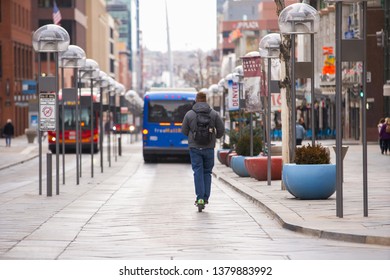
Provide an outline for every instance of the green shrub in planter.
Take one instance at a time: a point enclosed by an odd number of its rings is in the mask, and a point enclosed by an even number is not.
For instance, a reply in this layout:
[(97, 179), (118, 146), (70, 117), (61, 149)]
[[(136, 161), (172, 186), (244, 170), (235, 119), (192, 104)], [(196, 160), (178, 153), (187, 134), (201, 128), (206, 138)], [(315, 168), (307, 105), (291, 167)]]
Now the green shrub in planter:
[(330, 162), (330, 157), (329, 150), (321, 145), (322, 144), (319, 144), (312, 146), (309, 144), (306, 146), (297, 147), (295, 151), (295, 163), (298, 164), (329, 164)]
[[(243, 134), (238, 140), (237, 144), (236, 145), (236, 153), (239, 155), (246, 156), (250, 156), (250, 135), (248, 134)], [(254, 135), (253, 138), (253, 155), (255, 156), (259, 155), (262, 150), (262, 143), (261, 138)]]

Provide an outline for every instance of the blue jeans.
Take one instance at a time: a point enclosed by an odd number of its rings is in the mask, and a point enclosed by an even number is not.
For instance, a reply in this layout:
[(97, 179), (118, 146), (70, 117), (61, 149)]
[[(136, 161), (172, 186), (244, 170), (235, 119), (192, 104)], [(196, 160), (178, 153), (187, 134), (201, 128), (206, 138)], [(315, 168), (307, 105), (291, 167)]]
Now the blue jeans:
[(214, 164), (214, 149), (208, 149), (190, 148), (190, 155), (192, 167), (194, 174), (194, 181), (195, 187), (196, 199), (203, 199), (207, 201), (209, 200), (211, 189), (211, 181), (212, 171)]
[(6, 146), (9, 147), (11, 146), (11, 141), (12, 135), (4, 135), (6, 143)]

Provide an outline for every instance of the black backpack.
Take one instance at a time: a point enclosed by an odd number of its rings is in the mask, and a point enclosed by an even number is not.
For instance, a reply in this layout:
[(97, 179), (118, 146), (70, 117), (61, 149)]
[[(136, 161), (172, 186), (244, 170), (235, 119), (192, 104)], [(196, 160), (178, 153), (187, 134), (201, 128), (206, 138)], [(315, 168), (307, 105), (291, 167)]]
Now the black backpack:
[(212, 135), (214, 131), (214, 127), (212, 127), (210, 123), (211, 122), (211, 118), (210, 114), (211, 110), (210, 108), (209, 112), (197, 112), (193, 111), (196, 113), (196, 128), (194, 132), (193, 133), (194, 137), (194, 141), (198, 144), (203, 145), (208, 145), (212, 140)]

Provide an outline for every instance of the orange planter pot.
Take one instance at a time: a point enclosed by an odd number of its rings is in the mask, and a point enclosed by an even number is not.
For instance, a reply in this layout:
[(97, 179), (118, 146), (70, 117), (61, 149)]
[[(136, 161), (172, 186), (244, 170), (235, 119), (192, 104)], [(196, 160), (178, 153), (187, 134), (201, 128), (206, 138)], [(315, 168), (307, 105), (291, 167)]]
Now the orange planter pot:
[[(260, 181), (264, 181), (267, 180), (267, 175), (268, 157), (264, 156), (259, 156), (261, 157), (249, 157), (245, 159), (245, 165), (250, 177), (254, 178)], [(282, 170), (282, 157), (280, 156), (271, 156), (271, 180), (281, 180)]]
[(226, 165), (227, 156), (230, 150), (228, 149), (221, 149), (217, 150), (217, 157), (220, 163)]
[(230, 167), (231, 158), (234, 156), (238, 155), (237, 154), (236, 152), (232, 152), (227, 155), (226, 166), (229, 167)]

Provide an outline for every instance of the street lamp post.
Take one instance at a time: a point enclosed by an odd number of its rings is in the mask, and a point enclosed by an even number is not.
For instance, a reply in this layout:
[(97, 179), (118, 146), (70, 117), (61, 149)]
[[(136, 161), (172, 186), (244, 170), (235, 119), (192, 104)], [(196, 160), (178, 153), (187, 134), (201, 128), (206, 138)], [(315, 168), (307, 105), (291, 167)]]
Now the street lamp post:
[[(366, 21), (367, 5), (366, 0), (327, 0), (326, 2), (336, 2), (336, 88), (336, 167), (336, 215), (341, 218), (343, 217), (343, 178), (342, 133), (342, 61), (363, 61), (363, 73), (362, 77), (363, 91), (364, 92), (361, 111), (362, 113), (362, 133), (363, 155), (363, 198), (364, 216), (368, 217), (368, 189), (367, 166), (367, 150), (366, 127), (366, 106), (367, 96), (366, 91), (367, 75), (366, 40), (367, 32)], [(342, 39), (342, 9), (343, 3), (358, 3), (359, 1), (361, 5), (362, 17), (362, 27), (361, 38), (346, 39)]]
[(271, 65), (272, 59), (278, 59), (280, 54), (280, 50), (281, 38), (279, 33), (271, 33), (262, 38), (259, 45), (259, 51), (261, 57), (267, 58), (267, 90), (268, 88), (267, 97), (267, 120), (266, 122), (267, 132), (267, 181), (268, 185), (271, 185), (271, 140), (270, 133), (271, 135), (271, 92), (272, 94), (271, 87), (272, 89), (271, 83), (276, 81), (271, 81)]
[[(60, 26), (52, 24), (48, 24), (41, 27), (34, 32), (32, 40), (34, 51), (41, 53), (53, 53), (55, 57), (55, 73), (54, 77), (43, 77), (41, 74), (41, 58), (39, 53), (38, 58), (38, 91), (40, 99), (39, 103), (41, 106), (41, 92), (55, 92), (55, 123), (49, 123), (51, 119), (42, 120), (41, 109), (38, 115), (39, 121), (39, 194), (42, 195), (42, 144), (41, 131), (56, 130), (56, 193), (59, 194), (59, 112), (58, 83), (58, 52), (64, 51), (68, 48), (70, 40), (68, 32)], [(51, 195), (51, 181), (50, 184), (50, 191), (48, 185), (48, 196)], [(47, 158), (50, 158), (49, 154)]]
[[(122, 144), (121, 146), (122, 140), (122, 116), (121, 107), (124, 99), (125, 89), (124, 85), (118, 82), (117, 81), (115, 90), (116, 96), (119, 97), (119, 123), (120, 131), (119, 129), (118, 148), (118, 155), (121, 156), (122, 150)], [(116, 100), (117, 98), (115, 99), (115, 103), (116, 105)], [(117, 109), (117, 106), (116, 107)]]
[[(278, 19), (279, 28), (282, 34), (287, 34), (291, 36), (291, 97), (291, 139), (290, 143), (291, 159), (295, 159), (296, 134), (295, 130), (296, 122), (296, 78), (310, 78), (311, 82), (311, 105), (312, 109), (311, 112), (312, 136), (312, 144), (315, 145), (314, 112), (314, 58), (314, 34), (318, 31), (319, 25), (319, 14), (317, 10), (308, 4), (300, 3), (295, 3), (284, 8), (281, 12)], [(311, 58), (311, 62), (296, 62), (295, 39), (298, 34), (310, 34)]]
[[(225, 110), (226, 103), (225, 105), (226, 99), (226, 88), (225, 86), (226, 82), (224, 78), (222, 78), (218, 83), (218, 87), (220, 94), (221, 92), (220, 110), (220, 115), (225, 125)], [(225, 142), (225, 134), (224, 134), (222, 140), (223, 145)]]
[(144, 102), (142, 98), (133, 90), (130, 90), (126, 92), (124, 96), (126, 100), (128, 100), (132, 106), (132, 114), (133, 116), (132, 125), (130, 128), (130, 143), (132, 143), (132, 135), (135, 128), (134, 125), (135, 125), (135, 121), (134, 114), (137, 112), (142, 111), (144, 104)]
[[(85, 65), (85, 61), (86, 57), (85, 53), (83, 49), (75, 45), (69, 45), (67, 50), (60, 55), (59, 66), (61, 67), (62, 79), (62, 92), (61, 113), (62, 137), (62, 156), (63, 178), (63, 184), (65, 184), (65, 140), (64, 103), (67, 101), (71, 101), (77, 103), (77, 69), (81, 67)], [(65, 89), (64, 85), (65, 81), (64, 74), (64, 68), (69, 68), (76, 69), (74, 72), (75, 76), (74, 81), (75, 85), (72, 85), (75, 87), (67, 88)]]
[[(90, 138), (90, 144), (91, 164), (91, 177), (95, 176), (94, 175), (94, 166), (93, 162), (94, 154), (94, 121), (93, 90), (93, 80), (99, 78), (100, 69), (98, 64), (95, 60), (91, 59), (86, 59), (85, 64), (84, 66), (80, 68), (81, 79), (89, 79), (90, 81), (90, 104), (89, 104), (91, 112), (90, 121), (90, 129), (91, 133)], [(82, 101), (80, 104), (83, 105)]]
[(103, 173), (103, 139), (104, 135), (103, 120), (103, 90), (109, 86), (108, 81), (108, 77), (106, 73), (102, 71), (99, 71), (99, 76), (95, 81), (95, 86), (99, 87), (100, 88), (99, 101), (99, 126), (100, 130), (99, 137), (99, 141), (100, 161), (101, 173)]
[(115, 81), (112, 77), (108, 77), (109, 81), (108, 94), (107, 93), (108, 99), (108, 106), (107, 121), (108, 125), (107, 142), (108, 142), (107, 149), (108, 152), (107, 153), (109, 165), (110, 168), (111, 166), (111, 132), (112, 128), (111, 123), (112, 119), (111, 118), (111, 106), (112, 94), (115, 90)]

